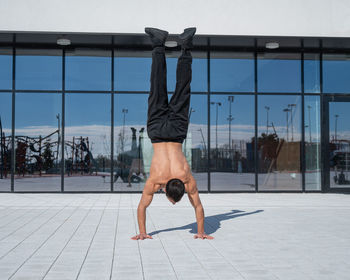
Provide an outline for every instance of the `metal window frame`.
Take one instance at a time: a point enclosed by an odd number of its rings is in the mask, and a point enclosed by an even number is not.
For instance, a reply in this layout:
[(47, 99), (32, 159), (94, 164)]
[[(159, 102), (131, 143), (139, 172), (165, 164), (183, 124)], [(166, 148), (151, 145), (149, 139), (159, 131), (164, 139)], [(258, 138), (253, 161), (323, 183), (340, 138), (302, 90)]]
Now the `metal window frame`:
[[(12, 89), (6, 90), (0, 90), (0, 92), (12, 92), (12, 117), (11, 122), (12, 136), (11, 143), (12, 147), (11, 172), (11, 192), (22, 193), (87, 193), (104, 193), (108, 192), (121, 193), (140, 193), (140, 191), (118, 191), (114, 190), (113, 178), (114, 168), (113, 160), (114, 158), (114, 102), (115, 94), (147, 94), (149, 91), (116, 91), (114, 85), (114, 53), (115, 49), (141, 50), (149, 51), (150, 48), (130, 46), (116, 46), (112, 40), (112, 45), (102, 45), (98, 46), (89, 44), (76, 45), (76, 46), (61, 47), (45, 44), (16, 43), (16, 34), (13, 34), (13, 40), (12, 44), (5, 44), (1, 43), (0, 46), (8, 46), (12, 47)], [(257, 46), (257, 38), (254, 47), (219, 47), (211, 46), (210, 38), (208, 37), (207, 42), (207, 46), (195, 48), (194, 50), (205, 51), (207, 55), (207, 92), (192, 92), (192, 94), (203, 94), (207, 95), (207, 119), (208, 135), (207, 139), (208, 143), (207, 173), (208, 181), (207, 191), (199, 191), (203, 193), (252, 193), (252, 191), (237, 190), (225, 191), (217, 191), (211, 190), (210, 153), (210, 101), (211, 95), (229, 94), (236, 95), (254, 95), (255, 105), (254, 119), (255, 121), (255, 140), (257, 139), (258, 114), (258, 97), (265, 95), (301, 95), (302, 101), (302, 131), (301, 152), (302, 190), (259, 190), (258, 181), (258, 172), (257, 141), (255, 141), (254, 149), (255, 183), (255, 192), (281, 193), (298, 192), (322, 192), (329, 191), (326, 185), (324, 168), (326, 163), (324, 154), (325, 150), (324, 141), (325, 128), (322, 122), (320, 126), (321, 132), (321, 190), (306, 190), (305, 185), (305, 130), (304, 126), (305, 116), (305, 96), (320, 96), (320, 109), (321, 121), (325, 118), (324, 103), (325, 99), (333, 95), (338, 97), (350, 95), (345, 93), (323, 94), (323, 53), (330, 53), (349, 54), (350, 50), (341, 48), (336, 50), (322, 47), (322, 39), (320, 39), (320, 48), (304, 48), (303, 43), (304, 39), (301, 39), (301, 48), (282, 48), (275, 50), (268, 50)], [(76, 47), (91, 48), (102, 50), (109, 50), (111, 53), (111, 91), (90, 91), (96, 93), (111, 93), (111, 182), (110, 191), (65, 191), (64, 186), (65, 162), (64, 153), (65, 111), (65, 93), (85, 93), (89, 91), (77, 90), (65, 90), (65, 67), (66, 51)], [(61, 191), (16, 191), (14, 187), (15, 161), (15, 108), (16, 102), (15, 94), (18, 92), (29, 92), (58, 93), (62, 93), (62, 130), (61, 143), (62, 147), (61, 152)], [(53, 48), (62, 50), (62, 90), (16, 90), (16, 48)], [(216, 92), (211, 90), (210, 62), (211, 52), (215, 51), (246, 52), (254, 53), (254, 92)], [(258, 80), (257, 61), (259, 52), (284, 53), (301, 53), (301, 92), (296, 93), (288, 92), (258, 92)], [(315, 53), (319, 54), (319, 58), (320, 68), (319, 72), (320, 78), (320, 93), (305, 93), (304, 86), (304, 53)]]

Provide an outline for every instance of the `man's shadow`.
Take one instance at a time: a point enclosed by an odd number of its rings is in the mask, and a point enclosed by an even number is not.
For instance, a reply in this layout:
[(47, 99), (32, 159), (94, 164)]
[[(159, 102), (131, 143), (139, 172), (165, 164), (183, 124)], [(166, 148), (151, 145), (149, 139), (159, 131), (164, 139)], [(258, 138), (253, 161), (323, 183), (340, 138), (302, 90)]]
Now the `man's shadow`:
[[(205, 217), (205, 232), (209, 235), (215, 233), (221, 226), (221, 221), (227, 220), (235, 218), (242, 216), (254, 214), (259, 213), (265, 211), (263, 210), (258, 210), (251, 212), (247, 212), (239, 210), (232, 210), (229, 212)], [(149, 233), (150, 236), (155, 235), (162, 232), (166, 232), (178, 230), (183, 230), (187, 229), (191, 230), (189, 232), (194, 234), (197, 233), (197, 223), (195, 222), (183, 226), (170, 228), (159, 230), (154, 231)]]

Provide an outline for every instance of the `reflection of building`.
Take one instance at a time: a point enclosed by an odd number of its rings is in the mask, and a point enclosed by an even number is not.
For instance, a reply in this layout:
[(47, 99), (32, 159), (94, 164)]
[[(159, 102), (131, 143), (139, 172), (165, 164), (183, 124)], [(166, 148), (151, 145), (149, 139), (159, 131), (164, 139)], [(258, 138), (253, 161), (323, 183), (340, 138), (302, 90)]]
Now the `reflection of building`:
[[(314, 7), (315, 13), (287, 13), (277, 0), (256, 3), (256, 8), (264, 17), (273, 18), (279, 14), (279, 24), (271, 25), (257, 17), (247, 17), (245, 12), (249, 4), (226, 0), (219, 5), (215, 0), (204, 3), (194, 0), (186, 8), (199, 29), (194, 41), (191, 110), (190, 141), (185, 142), (184, 151), (201, 190), (238, 191), (311, 191), (332, 190), (335, 176), (338, 190), (347, 191), (348, 152), (343, 149), (350, 136), (345, 120), (349, 119), (350, 86), (343, 74), (350, 71), (348, 30), (343, 28), (350, 20), (345, 13), (347, 6), (330, 7), (338, 17), (336, 23), (330, 18), (317, 17), (331, 9), (326, 0)], [(49, 190), (62, 191), (140, 191), (148, 175), (152, 151), (146, 133), (147, 103), (151, 62), (151, 47), (149, 39), (142, 30), (149, 6), (160, 3), (151, 0), (135, 9), (128, 1), (102, 1), (98, 10), (81, 0), (77, 0), (80, 10), (78, 21), (70, 8), (58, 6), (54, 11), (46, 1), (35, 4), (29, 11), (15, 1), (8, 1), (2, 8), (3, 14), (0, 18), (0, 69), (1, 171), (0, 190), (47, 191), (51, 184), (36, 184), (37, 177), (50, 177), (56, 186)], [(183, 28), (179, 22), (186, 22), (186, 13), (179, 7), (163, 5), (146, 22), (170, 31), (169, 41), (177, 41), (176, 36)], [(174, 92), (176, 60), (181, 50), (179, 46), (167, 47), (168, 79), (169, 93)], [(50, 22), (40, 22), (39, 10)], [(225, 7), (219, 16), (210, 12)], [(284, 28), (293, 22), (293, 32)], [(293, 8), (305, 9), (298, 1)], [(137, 20), (130, 21), (130, 11)], [(108, 12), (118, 11), (117, 16)], [(54, 132), (49, 141), (46, 137)], [(324, 24), (331, 27), (325, 31)]]

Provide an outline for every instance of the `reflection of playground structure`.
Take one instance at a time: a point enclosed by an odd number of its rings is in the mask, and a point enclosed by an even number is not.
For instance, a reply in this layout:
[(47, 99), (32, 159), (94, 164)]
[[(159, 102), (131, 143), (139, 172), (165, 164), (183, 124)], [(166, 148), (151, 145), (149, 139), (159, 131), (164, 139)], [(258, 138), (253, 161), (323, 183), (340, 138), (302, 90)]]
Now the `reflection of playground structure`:
[[(65, 161), (66, 171), (68, 176), (73, 175), (73, 173), (87, 174), (91, 175), (95, 170), (95, 175), (99, 175), (97, 173), (98, 169), (98, 165), (91, 152), (92, 148), (90, 148), (89, 138), (80, 136), (80, 137), (73, 137), (73, 141), (65, 141), (65, 147), (66, 157)], [(68, 150), (70, 147), (70, 151)]]
[[(40, 135), (39, 137), (21, 136), (15, 136), (15, 174), (21, 175), (23, 177), (27, 174), (42, 176), (44, 171), (47, 174), (53, 174), (58, 173), (57, 163), (58, 165), (59, 144), (58, 146), (59, 140), (51, 142), (50, 137), (57, 133), (59, 138), (59, 130), (57, 130), (52, 133), (44, 137)], [(10, 174), (11, 166), (12, 149), (11, 146), (11, 136), (6, 136), (1, 127), (1, 158), (1, 178), (7, 178), (8, 174)]]
[(330, 157), (330, 167), (334, 174), (333, 179), (335, 184), (342, 185), (346, 185), (350, 184), (349, 176), (350, 166), (350, 140), (340, 139), (334, 139), (329, 143)]
[[(147, 178), (144, 166), (142, 149), (144, 137), (144, 128), (139, 129), (139, 133), (138, 146), (137, 144), (136, 129), (133, 127), (131, 127), (132, 135), (132, 140), (131, 149), (127, 151), (121, 151), (117, 157), (117, 161), (114, 165), (114, 183), (120, 178), (124, 183), (128, 183), (127, 187), (131, 187), (131, 183), (137, 183), (144, 182)], [(123, 132), (121, 139), (120, 137), (118, 141), (122, 141), (121, 145), (124, 150), (124, 145), (125, 137)], [(139, 176), (142, 175), (143, 177)]]

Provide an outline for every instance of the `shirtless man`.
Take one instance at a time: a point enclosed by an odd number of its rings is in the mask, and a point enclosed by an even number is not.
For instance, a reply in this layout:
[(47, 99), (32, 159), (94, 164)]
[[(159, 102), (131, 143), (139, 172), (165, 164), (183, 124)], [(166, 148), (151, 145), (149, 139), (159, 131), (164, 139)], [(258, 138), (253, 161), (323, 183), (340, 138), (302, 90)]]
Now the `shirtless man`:
[(148, 103), (148, 108), (147, 131), (152, 143), (154, 151), (150, 171), (150, 175), (146, 182), (137, 211), (139, 230), (141, 233), (131, 238), (135, 240), (153, 238), (146, 233), (145, 221), (146, 223), (146, 208), (150, 205), (154, 193), (161, 189), (165, 192), (167, 198), (173, 204), (180, 201), (186, 190), (189, 200), (194, 208), (197, 222), (198, 230), (194, 238), (209, 239), (214, 238), (204, 233), (204, 211), (199, 197), (195, 179), (192, 176), (190, 168), (182, 151), (182, 144), (187, 134), (189, 120), (188, 119), (190, 100), (190, 86), (192, 75), (191, 64), (192, 66), (192, 58), (190, 50), (193, 46), (192, 41), (196, 28), (188, 28), (178, 37), (181, 44), (181, 55), (178, 60), (176, 78), (177, 79), (175, 92), (168, 104), (167, 94), (165, 49), (164, 44), (169, 32), (153, 28), (146, 28), (145, 31), (150, 37), (153, 46), (152, 57), (151, 88)]

